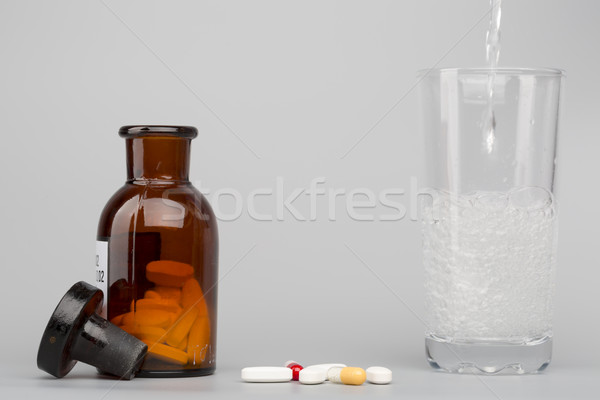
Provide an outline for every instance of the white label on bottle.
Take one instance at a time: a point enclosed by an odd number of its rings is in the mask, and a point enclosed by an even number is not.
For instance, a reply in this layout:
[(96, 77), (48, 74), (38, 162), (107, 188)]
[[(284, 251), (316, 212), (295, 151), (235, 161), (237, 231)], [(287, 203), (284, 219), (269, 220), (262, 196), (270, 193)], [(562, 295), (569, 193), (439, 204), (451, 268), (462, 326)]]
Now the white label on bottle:
[(102, 317), (107, 318), (108, 290), (108, 241), (96, 241), (96, 277), (95, 281), (98, 288), (102, 290), (104, 297), (101, 314)]

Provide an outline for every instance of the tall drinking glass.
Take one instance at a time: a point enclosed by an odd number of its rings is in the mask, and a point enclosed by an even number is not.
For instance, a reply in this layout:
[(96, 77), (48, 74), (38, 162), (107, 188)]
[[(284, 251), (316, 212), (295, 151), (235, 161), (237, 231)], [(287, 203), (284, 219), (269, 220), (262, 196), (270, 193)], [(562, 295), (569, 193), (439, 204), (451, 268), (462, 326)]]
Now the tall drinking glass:
[(543, 370), (550, 362), (552, 350), (552, 304), (555, 281), (557, 225), (557, 207), (555, 193), (556, 152), (560, 92), (563, 78), (563, 71), (551, 69), (443, 69), (423, 72), (421, 76), (420, 93), (424, 135), (426, 140), (427, 195), (421, 197), (426, 313), (426, 355), (432, 367), (452, 372), (487, 373), (529, 373)]

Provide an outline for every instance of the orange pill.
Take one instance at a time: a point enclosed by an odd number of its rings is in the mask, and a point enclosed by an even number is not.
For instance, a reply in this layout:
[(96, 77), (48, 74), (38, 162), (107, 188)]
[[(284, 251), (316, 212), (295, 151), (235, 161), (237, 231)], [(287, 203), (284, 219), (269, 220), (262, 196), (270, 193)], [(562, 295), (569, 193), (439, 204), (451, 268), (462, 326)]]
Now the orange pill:
[(135, 327), (132, 325), (120, 325), (119, 327), (123, 330), (132, 335), (135, 335)]
[(164, 361), (179, 364), (187, 364), (187, 354), (183, 351), (173, 347), (168, 346), (163, 344), (145, 340), (142, 341), (148, 345), (148, 354), (153, 356)]
[(134, 322), (134, 312), (129, 312), (122, 315), (122, 316), (120, 325), (128, 325), (132, 327), (135, 325)]
[(138, 311), (126, 313), (123, 317), (122, 322), (123, 325), (128, 325), (136, 327), (139, 326), (156, 326), (166, 328), (170, 325), (171, 320), (170, 313), (165, 311), (159, 310), (138, 310)]
[(153, 261), (147, 264), (146, 269), (146, 276), (148, 280), (157, 284), (170, 287), (182, 287), (186, 280), (192, 277), (194, 271), (192, 266), (188, 264), (169, 260), (160, 260), (158, 261)]
[(167, 311), (167, 312), (176, 314), (180, 312), (181, 308), (175, 300), (166, 298), (168, 299), (142, 299), (138, 300), (135, 304), (136, 310), (141, 310), (146, 309)]
[(120, 314), (111, 319), (110, 322), (116, 325), (121, 325), (124, 314)]
[(159, 293), (153, 290), (147, 290), (144, 294), (144, 298), (149, 299), (161, 299), (161, 297)]
[(208, 317), (198, 317), (192, 326), (188, 338), (188, 345), (187, 349), (188, 361), (191, 365), (199, 365), (205, 360), (210, 340), (210, 322)]
[(126, 325), (122, 325), (121, 329), (125, 330), (128, 333), (135, 336), (141, 340), (148, 340), (154, 342), (165, 342), (166, 340), (167, 332), (164, 328), (152, 326), (140, 326)]
[(167, 331), (163, 328), (151, 326), (138, 326), (135, 330), (135, 336), (142, 340), (146, 340), (154, 342), (165, 342), (167, 335)]
[(182, 293), (180, 288), (169, 287), (165, 286), (157, 286), (152, 289), (152, 290), (159, 294), (161, 298), (165, 299), (165, 298), (174, 300), (178, 302), (180, 301)]
[(194, 305), (198, 310), (200, 316), (208, 316), (208, 311), (205, 299), (200, 285), (196, 279), (188, 279), (184, 284), (182, 288), (181, 302), (182, 306), (186, 309)]
[(178, 347), (186, 336), (187, 336), (198, 314), (197, 308), (193, 307), (184, 311), (181, 316), (174, 325), (169, 328), (166, 343), (172, 346)]
[(170, 313), (170, 325), (172, 325), (176, 323), (182, 315), (184, 311), (180, 307), (180, 311), (175, 313)]
[(182, 340), (182, 341), (179, 346), (177, 346), (178, 349), (183, 351), (186, 352), (187, 350), (188, 339), (189, 335)]

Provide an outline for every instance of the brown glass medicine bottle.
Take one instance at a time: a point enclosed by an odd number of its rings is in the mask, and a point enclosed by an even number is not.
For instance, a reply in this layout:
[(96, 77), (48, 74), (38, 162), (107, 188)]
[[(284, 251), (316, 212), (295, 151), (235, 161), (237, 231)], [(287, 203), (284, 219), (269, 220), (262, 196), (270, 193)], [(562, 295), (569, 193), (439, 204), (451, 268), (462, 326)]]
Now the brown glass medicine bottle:
[(216, 219), (209, 204), (188, 179), (191, 140), (198, 135), (196, 128), (184, 126), (124, 126), (118, 134), (126, 140), (127, 181), (110, 199), (102, 212), (97, 234), (96, 283), (105, 293), (104, 317), (148, 344), (149, 350), (138, 376), (194, 376), (212, 374), (215, 368), (217, 310), (218, 242)]

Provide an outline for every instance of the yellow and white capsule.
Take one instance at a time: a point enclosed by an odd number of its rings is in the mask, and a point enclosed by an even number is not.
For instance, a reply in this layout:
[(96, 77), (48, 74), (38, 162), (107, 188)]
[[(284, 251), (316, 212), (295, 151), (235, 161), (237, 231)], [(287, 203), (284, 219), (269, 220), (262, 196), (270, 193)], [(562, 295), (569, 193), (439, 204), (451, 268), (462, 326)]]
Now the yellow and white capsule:
[(366, 380), (366, 373), (364, 369), (355, 367), (333, 367), (328, 370), (327, 376), (328, 380), (334, 383), (340, 383), (348, 385), (362, 385)]

